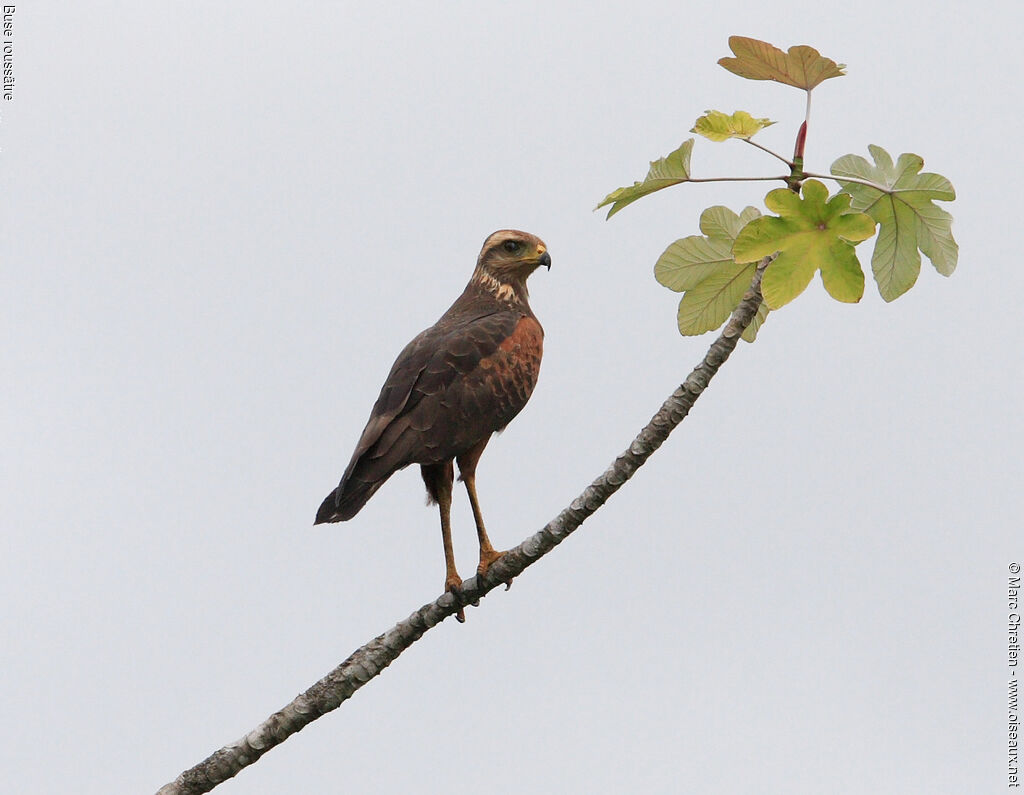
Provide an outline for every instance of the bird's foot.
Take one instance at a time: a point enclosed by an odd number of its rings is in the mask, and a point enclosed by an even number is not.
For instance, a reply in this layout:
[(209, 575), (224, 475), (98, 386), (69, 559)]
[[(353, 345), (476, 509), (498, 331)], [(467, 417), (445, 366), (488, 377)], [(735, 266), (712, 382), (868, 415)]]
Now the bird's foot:
[(486, 551), (481, 549), (480, 556), (480, 560), (477, 571), (478, 576), (484, 576), (492, 564), (505, 554), (505, 551), (492, 550)]
[[(480, 557), (480, 562), (478, 566), (477, 573), (478, 577), (484, 576), (487, 572), (492, 564), (506, 554), (506, 551), (491, 550), (487, 551), (481, 550)], [(511, 587), (512, 579), (505, 582), (507, 591)]]
[[(453, 575), (449, 574), (445, 582), (445, 590), (453, 594), (458, 603), (462, 601), (462, 580), (457, 574)], [(456, 620), (460, 623), (465, 623), (465, 616), (464, 609), (461, 605), (456, 614)]]

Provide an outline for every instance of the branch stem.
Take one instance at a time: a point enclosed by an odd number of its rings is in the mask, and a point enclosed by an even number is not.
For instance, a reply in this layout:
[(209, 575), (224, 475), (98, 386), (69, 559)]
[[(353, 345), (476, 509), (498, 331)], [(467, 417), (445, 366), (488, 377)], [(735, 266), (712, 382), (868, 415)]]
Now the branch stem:
[(569, 536), (596, 511), (644, 464), (683, 420), (737, 344), (742, 333), (752, 321), (762, 301), (760, 283), (770, 257), (759, 262), (750, 287), (701, 362), (663, 404), (651, 420), (602, 475), (592, 482), (575, 500), (544, 527), (494, 562), (483, 577), (478, 575), (464, 582), (460, 597), (448, 592), (417, 610), (408, 617), (357, 650), (331, 672), (240, 739), (219, 750), (160, 789), (156, 795), (191, 795), (207, 792), (233, 776), (316, 719), (335, 709), (384, 669), (432, 627), (516, 577)]

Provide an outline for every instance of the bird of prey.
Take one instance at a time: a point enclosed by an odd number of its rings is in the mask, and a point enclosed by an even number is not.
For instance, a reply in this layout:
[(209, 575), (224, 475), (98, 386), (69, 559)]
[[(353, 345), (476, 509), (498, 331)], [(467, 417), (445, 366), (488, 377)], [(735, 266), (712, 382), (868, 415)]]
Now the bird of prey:
[(338, 487), (328, 495), (316, 514), (315, 524), (350, 520), (393, 473), (411, 464), (420, 464), (429, 502), (438, 504), (446, 569), (445, 589), (457, 593), (462, 583), (454, 561), (450, 523), (455, 461), (472, 506), (479, 543), (479, 575), (503, 554), (493, 548), (486, 531), (476, 491), (475, 476), (477, 463), (492, 434), (503, 430), (525, 406), (536, 385), (542, 356), (543, 330), (528, 304), (527, 277), (542, 264), (550, 270), (551, 260), (544, 243), (534, 235), (516, 230), (500, 230), (486, 238), (467, 288), (435, 324), (415, 337), (402, 351), (392, 367)]

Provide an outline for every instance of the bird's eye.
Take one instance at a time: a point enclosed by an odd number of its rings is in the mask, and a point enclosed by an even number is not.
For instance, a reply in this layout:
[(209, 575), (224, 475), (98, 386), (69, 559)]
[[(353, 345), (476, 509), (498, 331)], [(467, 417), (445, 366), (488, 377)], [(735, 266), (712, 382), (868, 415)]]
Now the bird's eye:
[(506, 240), (503, 245), (503, 247), (506, 251), (510, 253), (514, 253), (520, 249), (520, 243), (514, 240)]

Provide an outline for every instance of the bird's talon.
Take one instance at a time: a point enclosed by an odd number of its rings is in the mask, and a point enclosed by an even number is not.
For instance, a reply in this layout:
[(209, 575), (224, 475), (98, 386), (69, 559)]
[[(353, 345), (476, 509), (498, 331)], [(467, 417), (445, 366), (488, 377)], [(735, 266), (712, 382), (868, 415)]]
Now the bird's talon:
[(465, 614), (463, 604), (462, 580), (456, 576), (446, 579), (445, 590), (451, 593), (456, 600), (456, 604), (460, 605), (458, 610), (455, 615), (456, 619), (459, 623), (465, 623)]
[(461, 596), (463, 582), (462, 582), (461, 578), (457, 577), (449, 577), (445, 583), (445, 590), (453, 594), (458, 598)]
[(483, 577), (492, 565), (506, 553), (503, 551), (492, 550), (489, 552), (481, 552), (477, 573), (479, 577)]

